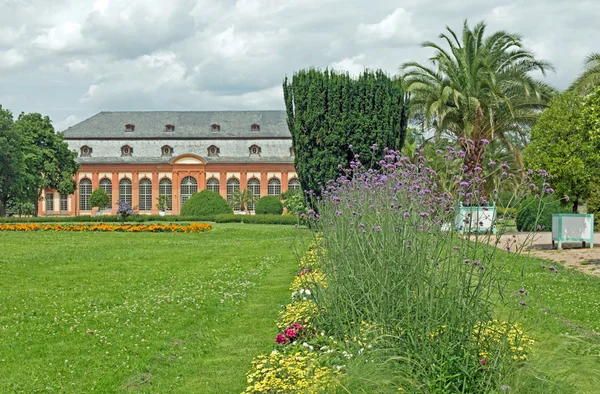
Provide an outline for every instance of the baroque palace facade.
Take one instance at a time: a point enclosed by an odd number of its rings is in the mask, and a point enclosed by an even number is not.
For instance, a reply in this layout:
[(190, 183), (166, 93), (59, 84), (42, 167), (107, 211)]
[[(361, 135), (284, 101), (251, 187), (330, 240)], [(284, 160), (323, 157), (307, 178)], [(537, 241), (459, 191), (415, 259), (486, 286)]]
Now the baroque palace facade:
[(42, 215), (96, 215), (97, 208), (90, 207), (90, 195), (97, 187), (106, 190), (111, 200), (107, 207), (100, 209), (103, 214), (116, 214), (118, 201), (127, 201), (142, 214), (158, 214), (157, 201), (159, 195), (167, 195), (169, 200), (168, 214), (179, 214), (182, 206), (194, 192), (207, 189), (220, 193), (226, 200), (237, 190), (250, 189), (256, 197), (280, 194), (289, 189), (301, 189), (293, 166), (294, 154), (285, 111), (156, 112), (102, 112), (66, 130), (63, 135), (70, 148), (78, 153), (79, 170), (76, 175), (77, 189), (73, 195), (61, 195), (54, 190), (44, 190), (38, 213)]

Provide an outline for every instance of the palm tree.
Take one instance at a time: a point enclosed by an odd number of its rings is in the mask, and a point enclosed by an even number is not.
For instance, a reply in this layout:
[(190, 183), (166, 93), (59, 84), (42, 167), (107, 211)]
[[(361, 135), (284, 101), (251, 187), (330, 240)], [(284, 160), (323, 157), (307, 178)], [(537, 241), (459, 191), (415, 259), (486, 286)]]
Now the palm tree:
[(471, 30), (465, 20), (461, 39), (448, 26), (445, 33), (439, 36), (447, 43), (447, 50), (433, 42), (423, 42), (422, 47), (434, 49), (435, 53), (430, 59), (432, 67), (409, 61), (401, 66), (405, 89), (411, 93), (412, 110), (414, 115), (425, 123), (425, 127), (432, 127), (436, 137), (444, 136), (456, 141), (466, 153), (464, 163), (471, 169), (482, 165), (487, 141), (499, 140), (521, 161), (517, 146), (513, 143), (515, 135), (524, 138), (540, 112), (546, 105), (554, 91), (550, 86), (532, 77), (530, 72), (539, 71), (543, 74), (554, 68), (548, 62), (536, 59), (532, 52), (523, 47), (521, 35), (500, 31), (485, 37), (486, 24), (481, 22)]
[(585, 64), (585, 68), (582, 74), (574, 81), (570, 87), (570, 90), (574, 90), (584, 94), (588, 93), (596, 87), (600, 85), (600, 53), (591, 53), (586, 59)]
[(255, 196), (248, 188), (243, 190), (239, 190), (233, 193), (229, 202), (233, 209), (238, 209), (245, 212), (248, 205), (256, 202)]

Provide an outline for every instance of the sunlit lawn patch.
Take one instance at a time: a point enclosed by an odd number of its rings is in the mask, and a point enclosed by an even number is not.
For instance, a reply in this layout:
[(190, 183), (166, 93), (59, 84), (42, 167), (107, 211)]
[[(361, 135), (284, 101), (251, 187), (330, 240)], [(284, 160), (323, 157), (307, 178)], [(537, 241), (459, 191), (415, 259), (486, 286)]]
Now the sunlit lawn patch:
[(213, 230), (203, 234), (162, 233), (30, 232), (0, 233), (2, 285), (0, 289), (0, 392), (66, 392), (73, 393), (130, 391), (134, 392), (221, 393), (242, 392), (246, 386), (245, 375), (253, 357), (271, 348), (274, 322), (282, 305), (289, 300), (289, 285), (296, 273), (296, 261), (292, 247), (308, 235), (307, 230), (269, 226), (228, 224), (214, 226)]

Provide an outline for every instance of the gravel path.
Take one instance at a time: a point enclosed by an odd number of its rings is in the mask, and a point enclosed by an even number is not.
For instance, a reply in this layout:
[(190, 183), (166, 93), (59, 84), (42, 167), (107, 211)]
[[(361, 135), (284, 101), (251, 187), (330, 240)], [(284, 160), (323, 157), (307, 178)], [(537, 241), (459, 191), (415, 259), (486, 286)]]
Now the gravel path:
[(503, 235), (497, 245), (499, 247), (505, 249), (510, 245), (510, 250), (515, 250), (517, 247), (525, 245), (521, 253), (529, 253), (533, 256), (558, 262), (569, 268), (573, 268), (588, 274), (600, 276), (600, 233), (595, 233), (594, 242), (594, 249), (590, 248), (588, 243), (584, 249), (580, 242), (570, 243), (563, 243), (563, 250), (552, 249), (552, 241), (551, 232), (530, 233), (520, 232), (511, 232)]

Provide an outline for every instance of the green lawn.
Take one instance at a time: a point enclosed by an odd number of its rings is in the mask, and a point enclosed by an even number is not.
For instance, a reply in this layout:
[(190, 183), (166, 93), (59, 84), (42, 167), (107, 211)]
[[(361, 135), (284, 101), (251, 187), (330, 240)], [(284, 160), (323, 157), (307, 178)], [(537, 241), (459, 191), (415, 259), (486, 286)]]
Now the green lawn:
[[(574, 270), (566, 270), (559, 264), (534, 258), (524, 255), (514, 260), (509, 260), (505, 251), (497, 257), (507, 262), (512, 261), (518, 265), (511, 280), (512, 290), (517, 292), (520, 287), (529, 291), (529, 297), (518, 297), (527, 303), (522, 314), (518, 319), (535, 339), (536, 344), (530, 361), (524, 364), (517, 377), (513, 392), (528, 393), (591, 393), (600, 393), (600, 278), (584, 274)], [(548, 269), (549, 265), (558, 268), (558, 274)]]
[(289, 301), (289, 286), (297, 269), (295, 251), (301, 251), (309, 231), (286, 226), (221, 224), (205, 234), (164, 233), (74, 233), (62, 232), (0, 233), (0, 393), (81, 393), (85, 392), (196, 393), (237, 393), (245, 389), (245, 375), (253, 357), (272, 348), (275, 327), (273, 323), (281, 305)]

